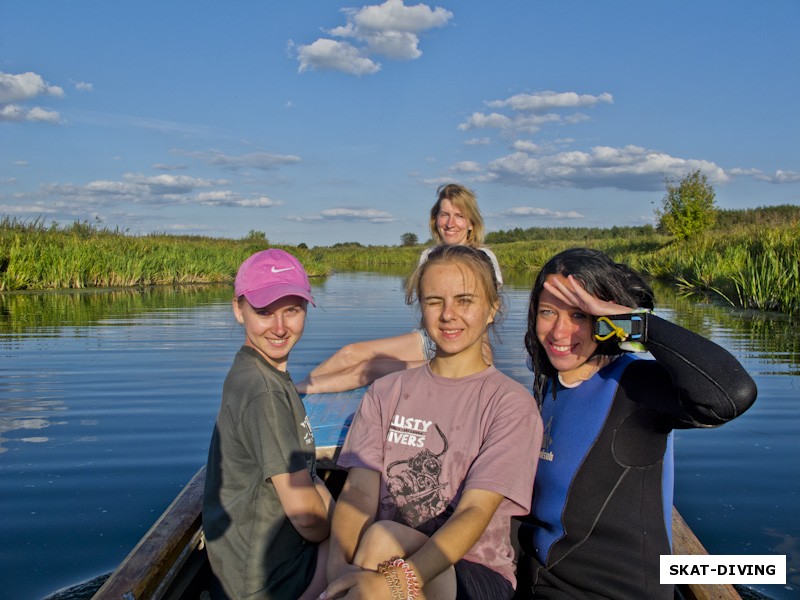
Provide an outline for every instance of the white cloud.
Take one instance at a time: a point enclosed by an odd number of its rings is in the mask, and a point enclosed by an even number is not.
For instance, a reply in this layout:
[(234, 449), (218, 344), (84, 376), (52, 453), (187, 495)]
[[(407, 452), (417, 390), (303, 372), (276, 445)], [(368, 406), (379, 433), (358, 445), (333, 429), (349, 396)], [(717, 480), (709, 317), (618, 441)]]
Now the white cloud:
[(405, 6), (403, 0), (388, 0), (380, 5), (365, 6), (360, 9), (347, 8), (342, 10), (348, 15), (348, 23), (354, 24), (358, 30), (386, 31), (390, 30), (420, 33), (432, 28), (443, 27), (454, 16), (451, 12), (439, 7), (432, 10), (429, 6), (420, 3), (415, 6)]
[(483, 113), (475, 112), (468, 118), (466, 122), (459, 125), (458, 128), (465, 131), (474, 129), (491, 128), (505, 129), (511, 126), (512, 120), (508, 117), (499, 113), (492, 113), (488, 115)]
[[(751, 177), (757, 180), (778, 184), (800, 183), (800, 172), (781, 169), (769, 174), (757, 169), (732, 169), (727, 171), (711, 160), (677, 157), (664, 152), (633, 145), (618, 147), (599, 145), (586, 149), (555, 151), (556, 147), (563, 149), (576, 143), (575, 138), (556, 138), (549, 142), (537, 143), (530, 139), (512, 138), (520, 135), (526, 138), (549, 124), (562, 125), (577, 125), (588, 120), (589, 116), (575, 109), (588, 109), (601, 104), (612, 104), (615, 100), (609, 92), (597, 95), (546, 91), (533, 94), (518, 94), (502, 100), (487, 101), (483, 103), (496, 110), (489, 112), (475, 112), (457, 126), (460, 131), (482, 130), (497, 133), (493, 138), (481, 138), (482, 145), (510, 139), (511, 153), (483, 163), (487, 167), (473, 180), (536, 187), (570, 187), (583, 189), (612, 188), (635, 191), (662, 191), (665, 179), (681, 179), (692, 171), (700, 170), (712, 184), (726, 184), (734, 177)], [(478, 173), (479, 168), (469, 171), (467, 167), (478, 166), (477, 162), (466, 160), (451, 166), (454, 171)], [(478, 145), (474, 138), (465, 145)]]
[(777, 170), (774, 175), (769, 177), (767, 180), (773, 183), (795, 183), (800, 182), (800, 173), (795, 171), (791, 171)]
[(177, 164), (173, 165), (162, 163), (157, 163), (152, 165), (152, 168), (163, 171), (169, 171), (186, 170), (188, 167), (182, 164)]
[(580, 219), (585, 217), (576, 211), (569, 211), (565, 212), (559, 211), (554, 211), (549, 209), (525, 206), (511, 208), (501, 212), (499, 216), (506, 217), (532, 217), (541, 218), (564, 219)]
[(48, 111), (38, 107), (32, 107), (27, 113), (25, 120), (33, 122), (41, 122), (56, 123), (60, 122), (61, 118), (59, 113), (55, 111)]
[(35, 216), (47, 214), (52, 214), (56, 213), (58, 209), (51, 204), (40, 203), (36, 203), (34, 204), (16, 205), (0, 204), (0, 213), (17, 216)]
[(215, 180), (165, 174), (152, 176), (130, 173), (125, 173), (120, 180), (94, 180), (84, 185), (66, 184), (49, 184), (41, 187), (45, 196), (58, 196), (72, 202), (89, 202), (109, 205), (124, 202), (154, 204), (179, 202), (187, 203), (193, 200), (191, 194), (200, 189), (212, 188), (231, 183), (225, 179)]
[(458, 129), (464, 131), (479, 129), (497, 129), (503, 131), (508, 131), (514, 133), (534, 133), (540, 130), (544, 124), (559, 122), (562, 120), (560, 116), (552, 113), (542, 115), (518, 114), (511, 117), (495, 112), (488, 114), (475, 112), (465, 122), (458, 125)]
[(699, 169), (706, 175), (711, 183), (719, 184), (726, 183), (731, 178), (722, 168), (709, 161), (674, 157), (664, 153), (632, 145), (621, 148), (595, 146), (590, 152), (568, 151), (534, 158), (523, 152), (518, 152), (496, 159), (490, 163), (484, 180), (510, 183), (538, 187), (575, 187), (585, 189), (606, 187), (639, 191), (653, 191), (663, 188), (664, 178), (681, 178), (690, 172)]
[(43, 95), (58, 97), (64, 97), (64, 92), (61, 87), (48, 85), (41, 76), (32, 72), (28, 72), (20, 74), (11, 74), (0, 72), (0, 122), (35, 122), (58, 123), (61, 119), (58, 112), (46, 110), (39, 107), (33, 107), (29, 108), (20, 104)]
[(79, 91), (89, 92), (93, 92), (94, 91), (93, 84), (85, 82), (78, 82), (76, 83), (75, 84), (75, 89)]
[(302, 73), (308, 70), (332, 70), (357, 75), (372, 74), (380, 70), (380, 64), (366, 57), (362, 56), (360, 51), (349, 43), (329, 39), (321, 38), (309, 45), (302, 45), (298, 47), (297, 54), (300, 65), (298, 70)]
[(480, 138), (473, 138), (465, 141), (464, 144), (469, 146), (470, 145), (488, 145), (492, 142), (490, 138), (486, 137)]
[(10, 104), (8, 105), (0, 105), (0, 121), (21, 121), (25, 120), (26, 112), (23, 108), (17, 105)]
[(515, 140), (512, 145), (512, 149), (519, 152), (531, 153), (535, 153), (540, 151), (541, 149), (538, 145), (530, 141), (522, 140)]
[(43, 94), (59, 97), (64, 97), (63, 89), (57, 86), (50, 86), (44, 81), (40, 75), (32, 72), (28, 72), (16, 75), (0, 72), (0, 103), (5, 104), (24, 101), (28, 100)]
[(28, 109), (19, 105), (11, 104), (6, 105), (0, 105), (0, 122), (4, 121), (11, 122), (41, 122), (58, 123), (61, 121), (60, 114), (54, 111), (47, 111), (38, 107)]
[(299, 72), (311, 70), (333, 70), (356, 75), (374, 74), (380, 70), (381, 65), (370, 57), (377, 55), (394, 60), (416, 60), (422, 55), (419, 45), (419, 34), (431, 29), (445, 26), (453, 16), (451, 12), (439, 7), (433, 8), (421, 3), (414, 6), (406, 6), (402, 0), (387, 0), (383, 4), (364, 6), (360, 8), (346, 8), (342, 10), (346, 17), (346, 24), (326, 31), (330, 36), (350, 41), (339, 41), (322, 37), (310, 44), (297, 46), (296, 53), (300, 65)]
[(416, 35), (408, 32), (390, 31), (384, 32), (377, 32), (366, 37), (367, 51), (370, 54), (378, 54), (394, 60), (413, 60), (419, 58), (422, 54), (418, 47), (419, 40)]
[(245, 168), (252, 168), (265, 171), (277, 170), (280, 166), (302, 162), (299, 157), (292, 155), (282, 155), (265, 152), (256, 152), (235, 156), (228, 155), (216, 150), (188, 152), (173, 149), (173, 153), (188, 156), (199, 160), (208, 165), (234, 170)]
[(591, 107), (599, 103), (613, 103), (613, 96), (609, 93), (604, 93), (597, 96), (586, 94), (578, 94), (574, 92), (564, 92), (545, 91), (533, 94), (518, 94), (504, 100), (486, 101), (487, 105), (493, 108), (500, 108), (507, 107), (519, 111), (542, 112), (567, 108)]
[(283, 206), (284, 202), (280, 200), (274, 200), (265, 196), (260, 196), (262, 197), (247, 199), (242, 199), (235, 205), (245, 207), (272, 207)]
[(288, 220), (302, 222), (331, 220), (338, 221), (380, 223), (387, 223), (395, 221), (395, 217), (389, 212), (368, 208), (330, 208), (315, 214), (302, 216), (292, 215), (285, 217)]
[[(601, 103), (613, 103), (613, 97), (609, 92), (598, 95), (580, 94), (573, 92), (563, 92), (545, 91), (533, 94), (518, 94), (503, 100), (485, 101), (487, 106), (496, 110), (489, 113), (475, 112), (464, 122), (458, 125), (458, 130), (467, 131), (481, 129), (497, 129), (503, 134), (530, 134), (538, 132), (547, 124), (568, 124), (573, 125), (589, 120), (588, 116), (579, 112), (568, 112), (580, 108), (589, 108)], [(566, 113), (562, 115), (558, 111)]]
[[(105, 180), (96, 180), (87, 184), (83, 189), (87, 193), (92, 195), (117, 196), (135, 197), (145, 191), (143, 186), (137, 183)], [(61, 190), (64, 194), (76, 193), (80, 193), (80, 188), (72, 186), (59, 186), (55, 189)]]
[(394, 221), (394, 216), (388, 212), (375, 209), (332, 208), (321, 211), (320, 215), (325, 218), (336, 219), (351, 221), (366, 221), (374, 223), (383, 222), (389, 222)]
[(462, 161), (453, 165), (451, 168), (453, 171), (461, 173), (471, 173), (480, 172), (482, 169), (480, 163), (473, 161)]
[(204, 192), (197, 195), (197, 200), (202, 204), (212, 206), (222, 206), (235, 207), (256, 208), (282, 206), (284, 203), (265, 196), (261, 196), (256, 198), (243, 198), (231, 191), (220, 191)]
[(127, 183), (147, 188), (148, 192), (153, 195), (174, 194), (186, 194), (191, 192), (198, 188), (205, 188), (230, 183), (225, 180), (212, 180), (187, 176), (179, 176), (167, 174), (163, 174), (152, 176), (147, 176), (139, 174), (128, 173), (123, 176), (123, 180)]
[(748, 176), (760, 181), (778, 184), (796, 183), (800, 182), (800, 173), (794, 171), (780, 170), (776, 170), (774, 174), (765, 173), (759, 169), (748, 169), (736, 168), (729, 171), (730, 175), (735, 176)]
[(317, 222), (322, 220), (322, 217), (318, 214), (301, 215), (288, 215), (284, 217), (284, 220), (298, 222)]

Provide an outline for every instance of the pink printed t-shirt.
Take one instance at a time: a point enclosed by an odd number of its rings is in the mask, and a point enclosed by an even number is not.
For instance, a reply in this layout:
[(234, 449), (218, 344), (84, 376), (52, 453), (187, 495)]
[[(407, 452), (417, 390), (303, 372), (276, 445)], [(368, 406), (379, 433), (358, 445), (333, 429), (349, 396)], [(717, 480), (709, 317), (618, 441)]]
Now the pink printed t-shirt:
[(504, 498), (482, 536), (463, 558), (490, 567), (515, 584), (513, 557), (510, 536), (510, 516), (529, 513), (538, 451), (541, 447), (542, 425), (533, 397), (523, 386), (491, 367), (468, 377), (452, 379), (435, 375), (427, 365), (391, 374), (376, 381), (361, 400), (338, 461), (339, 466), (367, 468), (381, 473), (380, 501), (376, 520), (392, 520), (403, 523), (431, 535), (448, 520), (465, 489), (480, 489), (500, 493)]

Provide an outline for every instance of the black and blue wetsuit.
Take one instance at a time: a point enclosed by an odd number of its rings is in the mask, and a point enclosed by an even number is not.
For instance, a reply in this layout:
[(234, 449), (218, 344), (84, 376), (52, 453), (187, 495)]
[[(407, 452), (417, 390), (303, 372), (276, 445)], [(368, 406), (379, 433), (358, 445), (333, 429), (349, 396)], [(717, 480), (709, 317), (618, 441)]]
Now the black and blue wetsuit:
[(647, 349), (656, 360), (646, 360), (631, 354), (621, 356), (575, 388), (566, 388), (554, 382), (548, 385), (541, 411), (545, 429), (542, 449), (538, 465), (530, 520), (520, 528), (519, 540), (524, 553), (520, 561), (521, 585), (529, 576), (531, 585), (517, 597), (543, 599), (673, 600), (673, 586), (659, 584), (659, 555), (671, 553), (671, 515), (673, 480), (671, 431), (676, 428), (711, 427), (721, 425), (745, 411), (756, 399), (756, 385), (737, 360), (727, 351), (707, 339), (653, 315), (648, 315)]

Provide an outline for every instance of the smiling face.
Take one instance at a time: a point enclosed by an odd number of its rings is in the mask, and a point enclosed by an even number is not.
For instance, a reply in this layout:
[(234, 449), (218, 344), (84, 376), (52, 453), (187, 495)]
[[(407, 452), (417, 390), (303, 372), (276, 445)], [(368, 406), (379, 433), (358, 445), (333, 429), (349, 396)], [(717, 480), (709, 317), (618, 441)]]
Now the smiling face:
[(449, 199), (443, 199), (440, 203), (438, 212), (436, 216), (436, 228), (443, 242), (447, 244), (465, 244), (472, 225), (468, 219)]
[(233, 301), (234, 312), (238, 321), (244, 325), (245, 333), (245, 345), (255, 349), (272, 365), (280, 371), (286, 371), (289, 353), (302, 336), (305, 323), (307, 301), (297, 296), (286, 296), (262, 308), (254, 308), (245, 299)]
[[(591, 316), (561, 301), (544, 288), (539, 297), (535, 329), (537, 339), (543, 347), (550, 362), (561, 375), (568, 378), (592, 356), (597, 347), (593, 334), (593, 320)], [(548, 275), (547, 282), (557, 278), (566, 281), (563, 275)]]
[(485, 369), (481, 351), (481, 341), (489, 323), (493, 321), (497, 308), (491, 305), (484, 291), (469, 267), (461, 263), (450, 261), (430, 265), (425, 271), (420, 282), (420, 305), (422, 313), (422, 323), (429, 335), (437, 344), (437, 359), (457, 357), (472, 361), (477, 361), (473, 364)]

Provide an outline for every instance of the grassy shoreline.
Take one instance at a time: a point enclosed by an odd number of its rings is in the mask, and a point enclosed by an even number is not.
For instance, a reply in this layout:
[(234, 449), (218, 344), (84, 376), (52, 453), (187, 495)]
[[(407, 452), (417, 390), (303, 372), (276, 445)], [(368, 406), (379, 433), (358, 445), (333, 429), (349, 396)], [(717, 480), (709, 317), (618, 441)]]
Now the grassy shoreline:
[[(413, 268), (423, 247), (369, 246), (350, 244), (311, 248), (271, 244), (258, 232), (240, 240), (161, 234), (134, 236), (77, 222), (64, 228), (46, 227), (38, 221), (28, 223), (6, 218), (0, 220), (0, 292), (105, 287), (127, 287), (169, 284), (231, 282), (240, 263), (253, 252), (269, 247), (281, 247), (297, 256), (312, 276), (322, 276), (336, 269), (373, 268), (391, 266)], [(573, 246), (594, 247), (648, 275), (678, 287), (683, 293), (713, 295), (740, 307), (800, 315), (800, 225), (796, 222), (780, 225), (759, 223), (714, 231), (681, 243), (670, 237), (632, 228), (615, 236), (573, 235), (574, 239), (550, 239), (497, 243), (491, 245), (505, 271), (534, 272), (554, 253)]]

